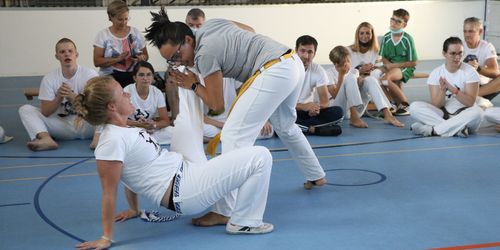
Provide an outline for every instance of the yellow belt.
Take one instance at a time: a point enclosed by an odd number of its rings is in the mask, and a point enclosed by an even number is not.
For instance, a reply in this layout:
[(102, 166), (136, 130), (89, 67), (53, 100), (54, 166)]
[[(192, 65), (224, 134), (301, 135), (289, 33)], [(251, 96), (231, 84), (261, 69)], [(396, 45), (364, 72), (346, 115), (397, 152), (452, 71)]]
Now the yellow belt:
[[(281, 56), (280, 58), (274, 59), (265, 63), (263, 67), (262, 67), (258, 70), (247, 80), (245, 82), (241, 87), (239, 92), (236, 98), (233, 102), (228, 113), (228, 118), (235, 104), (243, 94), (250, 86), (254, 81), (256, 77), (260, 75), (263, 71), (267, 69), (273, 65), (279, 62), (292, 57), (295, 53), (295, 52), (296, 51), (292, 50), (291, 51)], [(211, 156), (214, 156), (218, 144), (219, 144), (221, 136), (221, 132), (220, 132), (209, 141), (206, 148), (206, 153)]]

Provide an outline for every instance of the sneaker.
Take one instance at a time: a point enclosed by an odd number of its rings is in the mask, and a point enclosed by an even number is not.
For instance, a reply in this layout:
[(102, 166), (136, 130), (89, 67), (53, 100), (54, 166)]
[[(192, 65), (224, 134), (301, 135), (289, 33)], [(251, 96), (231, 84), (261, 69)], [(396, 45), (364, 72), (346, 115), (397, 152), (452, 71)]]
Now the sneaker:
[(263, 223), (261, 226), (257, 227), (240, 226), (234, 225), (231, 223), (227, 223), (226, 228), (226, 232), (229, 234), (264, 234), (269, 233), (273, 231), (274, 227), (272, 224), (268, 223)]
[(432, 132), (433, 128), (432, 126), (423, 124), (419, 122), (416, 122), (411, 125), (410, 130), (416, 135), (428, 136), (432, 136)]
[(389, 111), (394, 115), (396, 113), (397, 107), (396, 105), (392, 104), (391, 105), (389, 108)]
[(463, 138), (467, 138), (469, 135), (469, 131), (467, 126), (465, 126), (462, 130), (457, 133), (456, 136)]
[(409, 110), (409, 106), (401, 104), (400, 104), (397, 109), (394, 113), (394, 115), (399, 116), (405, 116), (410, 115)]

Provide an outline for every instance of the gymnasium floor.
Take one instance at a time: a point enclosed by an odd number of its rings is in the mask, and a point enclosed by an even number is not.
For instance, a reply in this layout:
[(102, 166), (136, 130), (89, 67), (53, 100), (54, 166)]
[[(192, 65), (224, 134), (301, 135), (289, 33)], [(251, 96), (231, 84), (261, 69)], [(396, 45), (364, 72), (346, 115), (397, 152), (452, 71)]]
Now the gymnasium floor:
[[(265, 220), (275, 225), (274, 233), (258, 236), (232, 236), (225, 233), (224, 227), (198, 228), (190, 225), (191, 216), (186, 216), (169, 223), (149, 223), (136, 219), (115, 224), (113, 249), (373, 249), (421, 249), (458, 247), (449, 249), (489, 249), (500, 248), (500, 167), (500, 135), (487, 128), (468, 138), (422, 138), (414, 136), (408, 128), (412, 121), (410, 117), (401, 117), (407, 126), (403, 129), (395, 128), (375, 119), (363, 118), (369, 123), (370, 129), (355, 129), (344, 122), (342, 136), (329, 138), (312, 136), (308, 138), (327, 174), (329, 185), (311, 190), (302, 189), (303, 177), (278, 138), (257, 142), (273, 150), (274, 163)], [(23, 87), (38, 87), (41, 77), (2, 77), (0, 81), (0, 123), (14, 140), (6, 144), (0, 144), (0, 249), (70, 249), (81, 240), (94, 240), (102, 235), (100, 220), (100, 199), (101, 191), (92, 151), (88, 149), (89, 140), (61, 141), (59, 150), (43, 152), (31, 152), (24, 146), (28, 138), (16, 111), (24, 103), (38, 104), (37, 100), (27, 101), (22, 94)], [(405, 91), (411, 100), (428, 100), (425, 79), (413, 79), (407, 85)], [(417, 71), (429, 73), (441, 61), (424, 61), (419, 64)], [(118, 211), (127, 207), (124, 197), (119, 195)], [(145, 209), (156, 209), (151, 203), (143, 199), (140, 206)], [(170, 214), (166, 209), (160, 209), (163, 214)], [(500, 97), (493, 102), (500, 106)]]

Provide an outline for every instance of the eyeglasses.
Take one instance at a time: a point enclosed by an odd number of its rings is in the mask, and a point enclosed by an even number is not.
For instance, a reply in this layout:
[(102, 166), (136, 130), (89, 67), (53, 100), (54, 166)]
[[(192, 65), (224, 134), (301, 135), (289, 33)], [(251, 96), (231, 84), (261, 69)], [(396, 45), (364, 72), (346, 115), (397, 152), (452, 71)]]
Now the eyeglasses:
[(154, 75), (150, 72), (148, 73), (138, 73), (137, 76), (140, 77), (150, 77)]
[(167, 59), (167, 63), (170, 65), (175, 65), (176, 63), (177, 62), (181, 60), (181, 52), (180, 50), (183, 44), (182, 42), (180, 45), (179, 43), (179, 46), (176, 51), (168, 61)]
[(391, 16), (390, 21), (398, 24), (402, 24), (404, 21), (400, 19), (397, 19), (393, 17), (392, 18)]

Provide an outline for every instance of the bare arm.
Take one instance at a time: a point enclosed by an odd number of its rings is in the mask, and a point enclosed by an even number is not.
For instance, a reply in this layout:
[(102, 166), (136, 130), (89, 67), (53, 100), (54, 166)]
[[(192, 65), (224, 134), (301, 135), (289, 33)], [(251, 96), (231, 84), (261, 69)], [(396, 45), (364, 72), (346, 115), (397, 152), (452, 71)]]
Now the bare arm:
[(222, 128), (224, 124), (224, 122), (222, 122), (212, 119), (209, 117), (205, 115), (204, 118), (204, 123), (207, 124), (212, 125), (218, 128), (222, 129)]
[(443, 107), (445, 102), (445, 97), (446, 89), (443, 88), (439, 85), (429, 85), (429, 91), (431, 99), (431, 104), (436, 107), (439, 108)]
[[(490, 78), (494, 78), (498, 76), (500, 73), (498, 63), (496, 59), (494, 58), (490, 58), (486, 60), (485, 65), (486, 66), (481, 67), (478, 73), (482, 75)], [(475, 68), (477, 70), (479, 66), (479, 63), (478, 65), (477, 61), (470, 61), (469, 64)]]
[[(96, 46), (94, 46), (93, 57), (93, 59), (95, 67), (108, 67), (113, 65), (124, 60), (129, 56), (129, 52), (124, 52), (119, 55), (118, 57), (104, 57), (104, 48), (100, 48)], [(146, 53), (147, 55), (147, 51), (146, 49)]]
[(382, 63), (383, 61), (384, 67), (388, 70), (389, 70), (393, 68), (411, 68), (416, 67), (417, 63), (417, 61), (411, 61), (396, 63), (391, 63), (388, 59), (384, 58), (382, 58)]
[(40, 109), (42, 114), (46, 117), (47, 117), (53, 114), (57, 109), (61, 103), (63, 99), (61, 96), (57, 95), (56, 96), (52, 101), (42, 100), (40, 102)]
[(123, 165), (122, 162), (116, 161), (111, 161), (97, 160), (96, 163), (102, 189), (102, 215), (103, 237), (95, 241), (87, 242), (77, 245), (77, 249), (95, 249), (93, 248), (103, 249), (108, 248), (111, 244), (110, 240), (112, 239), (115, 207), (116, 205), (116, 199), (117, 189)]
[(320, 104), (319, 102), (320, 108), (327, 108), (329, 105), (329, 100), (328, 89), (327, 85), (324, 85), (316, 88), (319, 98)]

